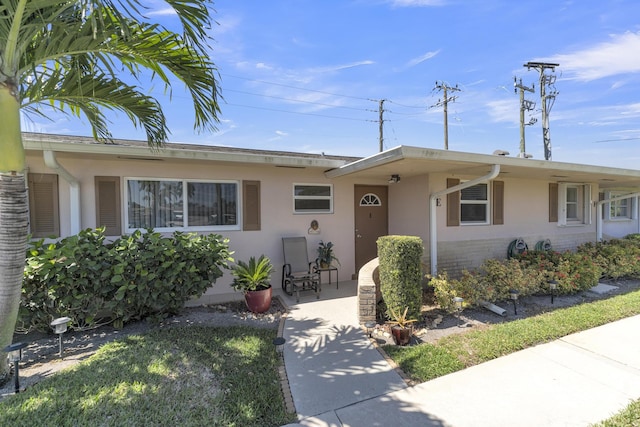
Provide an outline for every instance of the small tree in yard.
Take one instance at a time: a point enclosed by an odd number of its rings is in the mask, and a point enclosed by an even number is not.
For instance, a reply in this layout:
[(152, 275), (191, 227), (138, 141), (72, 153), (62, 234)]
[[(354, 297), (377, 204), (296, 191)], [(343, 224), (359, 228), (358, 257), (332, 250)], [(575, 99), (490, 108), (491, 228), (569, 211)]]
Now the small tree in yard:
[[(165, 0), (166, 5), (174, 11), (181, 28), (181, 34), (147, 22), (148, 2), (139, 0), (2, 0), (0, 4), (0, 117), (0, 253), (0, 349), (11, 343), (19, 307), (28, 231), (28, 209), (25, 178), (25, 157), (21, 136), (20, 109), (40, 115), (47, 115), (39, 106), (46, 105), (74, 116), (83, 117), (92, 125), (94, 137), (104, 140), (111, 138), (107, 119), (102, 110), (107, 109), (123, 112), (136, 126), (144, 127), (149, 145), (158, 146), (166, 142), (168, 130), (161, 106), (157, 100), (145, 94), (141, 88), (126, 83), (116, 75), (120, 71), (137, 81), (149, 73), (169, 88), (174, 81), (182, 82), (193, 100), (196, 128), (213, 130), (218, 119), (216, 68), (209, 58), (207, 31), (210, 27), (211, 0)], [(8, 375), (9, 367), (0, 357), (0, 381)]]
[(383, 236), (378, 239), (379, 274), (381, 291), (387, 310), (386, 317), (393, 317), (393, 313), (402, 313), (408, 308), (406, 318), (419, 320), (421, 314), (422, 294), (422, 278), (421, 259), (423, 252), (423, 242), (419, 237), (411, 236)]

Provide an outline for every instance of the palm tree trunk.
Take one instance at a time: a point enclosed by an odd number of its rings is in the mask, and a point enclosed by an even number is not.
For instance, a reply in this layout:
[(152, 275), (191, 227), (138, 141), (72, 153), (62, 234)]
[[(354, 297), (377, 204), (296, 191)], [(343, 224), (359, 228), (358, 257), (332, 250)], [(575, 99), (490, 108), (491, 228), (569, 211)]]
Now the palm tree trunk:
[[(25, 175), (24, 171), (25, 157), (21, 139), (19, 109), (19, 103), (16, 97), (16, 88), (3, 83), (0, 87), (0, 116), (3, 122), (0, 131), (0, 193), (0, 351), (12, 342), (20, 302), (22, 281), (26, 254), (28, 227), (28, 205)], [(0, 383), (9, 371), (9, 367), (4, 356), (0, 352)]]

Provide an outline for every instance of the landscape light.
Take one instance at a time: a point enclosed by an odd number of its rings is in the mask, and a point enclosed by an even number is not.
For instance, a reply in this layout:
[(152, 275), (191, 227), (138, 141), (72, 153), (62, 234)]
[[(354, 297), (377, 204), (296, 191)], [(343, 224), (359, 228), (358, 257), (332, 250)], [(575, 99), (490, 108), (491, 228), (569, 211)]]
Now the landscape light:
[(463, 303), (464, 299), (461, 297), (455, 297), (453, 298), (454, 306), (455, 304), (458, 320), (458, 327), (463, 327), (462, 321), (461, 318), (461, 314), (463, 307)]
[(552, 280), (548, 282), (549, 284), (551, 295), (551, 303), (554, 304), (554, 298), (555, 292), (557, 288), (557, 281), (553, 280)]
[(62, 334), (66, 332), (68, 327), (68, 323), (72, 320), (68, 317), (62, 317), (56, 319), (52, 321), (50, 325), (54, 328), (54, 333), (58, 334), (59, 348), (59, 355), (62, 359), (63, 355), (63, 351)]
[(275, 345), (276, 349), (277, 352), (282, 353), (285, 341), (286, 340), (282, 337), (281, 336), (274, 338), (272, 342)]
[(19, 393), (20, 388), (19, 383), (19, 362), (22, 357), (22, 349), (26, 347), (29, 344), (21, 342), (19, 342), (6, 346), (2, 351), (8, 353), (8, 357), (10, 361), (14, 363), (15, 378), (14, 376), (15, 392), (16, 394)]
[(519, 292), (518, 290), (514, 289), (510, 289), (509, 291), (510, 297), (513, 301), (514, 309), (514, 314), (517, 315), (517, 309), (516, 302), (518, 298)]
[(368, 334), (369, 338), (372, 338), (372, 329), (375, 328), (376, 324), (376, 322), (372, 321), (367, 321), (364, 325)]

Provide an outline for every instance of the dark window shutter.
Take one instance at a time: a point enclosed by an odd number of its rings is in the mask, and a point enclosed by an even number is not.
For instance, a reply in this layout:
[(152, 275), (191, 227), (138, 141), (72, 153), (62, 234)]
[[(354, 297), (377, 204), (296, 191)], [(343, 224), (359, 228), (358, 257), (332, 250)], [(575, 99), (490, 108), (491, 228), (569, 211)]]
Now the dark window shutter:
[(248, 231), (261, 229), (261, 210), (260, 187), (260, 181), (248, 181), (243, 181), (243, 229)]
[(120, 177), (104, 176), (95, 176), (95, 183), (96, 217), (96, 227), (105, 227), (105, 235), (110, 236), (119, 236), (122, 234), (121, 223), (121, 209), (120, 186)]
[(558, 183), (549, 183), (549, 222), (558, 222)]
[[(460, 192), (458, 191), (447, 195), (447, 226), (459, 226), (460, 222)], [(447, 188), (450, 188), (459, 184), (461, 180), (454, 178), (447, 178)]]
[(494, 225), (500, 225), (504, 224), (504, 181), (492, 181), (493, 189), (492, 193), (493, 203), (492, 210), (493, 222)]
[(33, 237), (60, 237), (58, 186), (58, 176), (54, 174), (28, 174), (29, 196), (30, 220), (30, 231)]

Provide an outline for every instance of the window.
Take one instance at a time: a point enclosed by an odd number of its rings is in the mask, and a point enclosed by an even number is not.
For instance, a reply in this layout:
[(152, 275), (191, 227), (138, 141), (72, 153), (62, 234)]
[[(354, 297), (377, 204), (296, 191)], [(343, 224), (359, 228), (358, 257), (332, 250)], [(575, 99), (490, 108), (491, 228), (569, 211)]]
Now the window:
[(587, 184), (580, 184), (562, 183), (558, 185), (558, 225), (582, 225), (591, 223), (591, 186)]
[[(609, 204), (608, 219), (613, 220), (628, 220), (633, 218), (632, 214), (633, 208), (634, 203), (632, 198), (625, 198), (612, 201)], [(606, 197), (609, 198), (614, 198), (629, 193), (619, 192), (609, 192)]]
[(162, 229), (186, 228), (207, 230), (212, 229), (239, 229), (238, 206), (238, 182), (216, 182), (169, 180), (127, 179), (127, 223), (129, 229), (147, 228)]
[(371, 193), (367, 193), (361, 198), (360, 202), (360, 206), (382, 206), (382, 203), (379, 197), (375, 194)]
[[(485, 183), (479, 184), (454, 192), (447, 194), (447, 226), (453, 226), (479, 224), (484, 224), (503, 225), (505, 221), (504, 208), (504, 195), (505, 185), (504, 181), (492, 180), (491, 184)], [(456, 178), (447, 178), (447, 189), (461, 184), (460, 180)]]
[(488, 192), (488, 184), (477, 184), (477, 185), (460, 190), (460, 220), (461, 224), (487, 224), (488, 222), (489, 203)]
[(58, 186), (58, 176), (54, 174), (29, 174), (28, 177), (29, 212), (30, 220), (29, 226), (31, 235), (38, 238), (49, 237), (60, 237)]
[(294, 201), (294, 213), (333, 213), (333, 194), (331, 185), (303, 184), (294, 184), (294, 193), (293, 197)]

